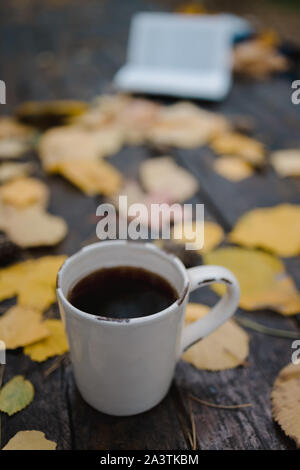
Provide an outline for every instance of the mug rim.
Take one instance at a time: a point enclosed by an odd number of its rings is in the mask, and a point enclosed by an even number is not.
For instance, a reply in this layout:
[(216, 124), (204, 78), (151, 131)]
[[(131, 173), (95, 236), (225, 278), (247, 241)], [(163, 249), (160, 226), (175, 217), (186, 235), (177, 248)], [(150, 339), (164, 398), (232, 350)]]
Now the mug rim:
[[(109, 325), (124, 325), (139, 324), (153, 321), (171, 313), (179, 306), (183, 303), (189, 291), (190, 282), (188, 277), (186, 268), (180, 259), (175, 255), (171, 253), (168, 253), (152, 243), (147, 242), (145, 243), (126, 240), (106, 240), (93, 243), (84, 247), (77, 251), (65, 260), (57, 273), (56, 286), (56, 290), (58, 299), (67, 306), (70, 312), (81, 319)], [(83, 311), (77, 308), (71, 304), (67, 297), (63, 292), (60, 284), (64, 269), (70, 262), (73, 259), (83, 252), (89, 251), (101, 247), (114, 245), (116, 244), (120, 246), (128, 244), (139, 249), (143, 248), (145, 249), (154, 251), (170, 262), (179, 270), (182, 275), (184, 282), (182, 291), (178, 294), (179, 296), (170, 306), (160, 311), (150, 315), (133, 318), (114, 318), (91, 314)]]

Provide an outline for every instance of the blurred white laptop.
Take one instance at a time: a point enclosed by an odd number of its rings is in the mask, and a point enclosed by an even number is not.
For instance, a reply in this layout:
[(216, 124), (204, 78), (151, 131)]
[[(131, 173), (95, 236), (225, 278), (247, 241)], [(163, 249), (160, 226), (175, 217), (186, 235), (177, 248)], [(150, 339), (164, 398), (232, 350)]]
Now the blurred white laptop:
[(231, 56), (233, 35), (247, 29), (247, 23), (237, 17), (230, 15), (210, 15), (192, 16), (179, 14), (159, 13), (138, 13), (132, 19), (130, 31), (127, 58), (127, 63), (119, 70), (114, 79), (114, 83), (118, 89), (125, 91), (169, 95), (184, 97), (217, 100), (223, 99), (229, 91), (231, 84)]

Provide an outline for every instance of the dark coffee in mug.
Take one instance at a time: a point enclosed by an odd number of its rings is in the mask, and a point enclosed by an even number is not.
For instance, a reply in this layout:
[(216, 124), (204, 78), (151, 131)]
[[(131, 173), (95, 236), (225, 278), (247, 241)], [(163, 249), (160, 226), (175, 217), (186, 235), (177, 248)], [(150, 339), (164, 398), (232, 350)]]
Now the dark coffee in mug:
[(130, 266), (116, 266), (118, 267), (104, 268), (100, 269), (91, 273), (77, 282), (69, 292), (68, 299), (72, 305), (84, 312), (99, 316), (117, 319), (144, 317), (160, 312), (169, 306), (177, 300), (178, 294), (168, 281), (159, 275), (142, 268)]

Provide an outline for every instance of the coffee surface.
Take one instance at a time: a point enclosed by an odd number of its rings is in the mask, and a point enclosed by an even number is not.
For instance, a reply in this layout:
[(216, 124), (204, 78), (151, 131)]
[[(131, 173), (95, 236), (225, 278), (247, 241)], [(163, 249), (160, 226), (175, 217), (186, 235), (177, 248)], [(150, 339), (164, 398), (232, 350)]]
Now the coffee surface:
[(142, 317), (152, 315), (166, 308), (178, 299), (178, 295), (174, 288), (163, 277), (142, 268), (127, 266), (117, 266), (119, 267), (105, 268), (95, 271), (78, 281), (70, 291), (68, 295), (68, 299), (72, 305), (84, 312), (100, 316), (119, 319)]

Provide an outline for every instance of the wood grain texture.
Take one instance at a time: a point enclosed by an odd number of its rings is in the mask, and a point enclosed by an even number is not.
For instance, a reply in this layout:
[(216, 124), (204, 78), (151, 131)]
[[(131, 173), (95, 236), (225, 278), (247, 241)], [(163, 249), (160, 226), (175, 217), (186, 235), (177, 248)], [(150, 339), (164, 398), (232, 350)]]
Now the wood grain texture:
[[(173, 385), (168, 395), (159, 406), (144, 414), (127, 418), (110, 417), (97, 412), (84, 402), (76, 388), (70, 366), (64, 363), (46, 378), (44, 372), (54, 363), (52, 359), (43, 364), (35, 364), (19, 350), (8, 354), (4, 383), (16, 374), (25, 374), (35, 386), (35, 398), (28, 408), (12, 417), (2, 416), (2, 446), (19, 430), (32, 429), (44, 431), (49, 439), (57, 441), (59, 449), (182, 449), (191, 448), (185, 428), (190, 428), (188, 399), (189, 394), (217, 404), (251, 403), (253, 407), (239, 410), (226, 410), (211, 408), (192, 401), (192, 408), (196, 429), (196, 443), (198, 449), (287, 449), (296, 447), (272, 420), (269, 397), (273, 382), (280, 369), (291, 360), (291, 340), (266, 336), (249, 330), (251, 341), (249, 366), (221, 372), (200, 371), (181, 361), (178, 365)], [(24, 100), (64, 98), (90, 99), (97, 94), (109, 90), (112, 76), (124, 61), (129, 20), (135, 11), (156, 9), (156, 3), (137, 0), (129, 2), (88, 0), (83, 7), (80, 1), (46, 2), (31, 0), (20, 6), (21, 2), (2, 2), (0, 9), (0, 76), (8, 86), (7, 105), (0, 107), (0, 114), (7, 114)], [(218, 221), (228, 233), (240, 215), (254, 207), (269, 206), (282, 202), (300, 203), (300, 180), (279, 180), (269, 165), (264, 172), (240, 183), (230, 183), (211, 170), (215, 155), (207, 147), (197, 150), (171, 150), (171, 155), (198, 178), (201, 187), (193, 201), (205, 203), (205, 217)], [(219, 105), (203, 104), (210, 109), (222, 112), (230, 117), (251, 116), (255, 125), (254, 135), (272, 149), (299, 145), (300, 106), (292, 105), (290, 99), (290, 84), (293, 77), (287, 75), (260, 83), (236, 82), (227, 101)], [(94, 238), (97, 220), (95, 216), (96, 207), (103, 200), (99, 197), (88, 198), (59, 176), (44, 176), (40, 167), (36, 175), (45, 178), (51, 190), (50, 211), (65, 218), (69, 226), (69, 235), (57, 248), (43, 250), (28, 250), (24, 255), (37, 256), (48, 253), (72, 253)], [(145, 159), (155, 156), (156, 150), (141, 147), (125, 148), (110, 160), (127, 176), (137, 177), (139, 164)], [(250, 318), (276, 328), (297, 329), (296, 319), (282, 317), (273, 313), (264, 311), (245, 314)], [(214, 293), (206, 288), (191, 295), (191, 300), (212, 304), (218, 299)], [(286, 260), (286, 266), (300, 287), (300, 257)], [(36, 160), (36, 154), (27, 157)]]

